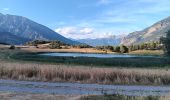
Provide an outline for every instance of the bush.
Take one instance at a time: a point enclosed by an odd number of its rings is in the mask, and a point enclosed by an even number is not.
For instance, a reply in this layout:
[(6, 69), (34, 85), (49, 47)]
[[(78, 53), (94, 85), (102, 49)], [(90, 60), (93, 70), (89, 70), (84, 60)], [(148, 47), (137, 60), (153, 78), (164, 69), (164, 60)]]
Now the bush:
[(167, 33), (166, 37), (163, 37), (160, 39), (164, 46), (164, 51), (167, 56), (170, 56), (170, 29)]
[(50, 49), (61, 49), (61, 44), (59, 42), (53, 41), (52, 41), (50, 45)]
[(12, 45), (8, 48), (11, 49), (15, 49), (15, 47), (16, 46)]
[(127, 47), (123, 45), (121, 45), (120, 48), (120, 52), (123, 53), (128, 53), (128, 51), (129, 51)]

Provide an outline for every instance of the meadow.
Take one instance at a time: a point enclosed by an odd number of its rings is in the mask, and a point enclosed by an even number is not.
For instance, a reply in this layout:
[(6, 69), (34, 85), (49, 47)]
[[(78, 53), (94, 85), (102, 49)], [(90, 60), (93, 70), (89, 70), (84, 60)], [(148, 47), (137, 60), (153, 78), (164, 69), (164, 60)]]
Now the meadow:
[(85, 96), (80, 98), (80, 100), (169, 100), (169, 96), (131, 96), (117, 95), (106, 95), (102, 96)]
[(35, 63), (17, 62), (7, 62), (1, 61), (0, 66), (0, 78), (3, 79), (25, 80), (36, 81), (40, 81), (59, 82), (72, 82), (89, 83), (108, 84), (114, 84), (135, 85), (169, 85), (170, 83), (170, 70), (162, 69), (149, 69), (129, 68), (93, 68), (82, 66), (75, 66), (69, 65), (71, 66), (61, 65), (45, 64), (39, 63), (41, 64)]

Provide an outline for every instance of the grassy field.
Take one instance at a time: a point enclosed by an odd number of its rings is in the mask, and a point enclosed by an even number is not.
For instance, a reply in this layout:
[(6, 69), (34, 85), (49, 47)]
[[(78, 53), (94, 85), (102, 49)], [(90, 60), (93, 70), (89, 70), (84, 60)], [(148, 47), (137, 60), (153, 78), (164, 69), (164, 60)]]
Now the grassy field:
[[(43, 49), (37, 48), (33, 47), (35, 48), (22, 48), (22, 50), (30, 52), (73, 52), (86, 53), (105, 53), (107, 52), (106, 51), (98, 50), (94, 48), (76, 48), (62, 49)], [(109, 52), (109, 51), (106, 53), (110, 53), (114, 53), (113, 52)]]
[(130, 96), (116, 95), (107, 95), (103, 96), (85, 96), (79, 99), (82, 100), (169, 100), (170, 98), (169, 96)]
[(124, 68), (123, 69), (119, 68), (91, 68), (84, 66), (75, 66), (57, 65), (32, 63), (20, 62), (8, 62), (0, 61), (0, 78), (3, 79), (25, 80), (33, 81), (37, 81), (66, 82), (72, 82), (89, 83), (108, 84), (114, 84), (139, 85), (170, 85), (170, 70), (160, 69), (138, 69), (132, 68), (128, 69)]
[(163, 50), (136, 50), (138, 51), (133, 51), (127, 54), (131, 54), (142, 55), (163, 55), (164, 54)]
[(78, 95), (62, 95), (48, 94), (40, 94), (26, 93), (22, 92), (24, 93), (17, 93), (11, 92), (13, 93), (9, 92), (0, 92), (0, 100), (77, 100), (81, 97)]

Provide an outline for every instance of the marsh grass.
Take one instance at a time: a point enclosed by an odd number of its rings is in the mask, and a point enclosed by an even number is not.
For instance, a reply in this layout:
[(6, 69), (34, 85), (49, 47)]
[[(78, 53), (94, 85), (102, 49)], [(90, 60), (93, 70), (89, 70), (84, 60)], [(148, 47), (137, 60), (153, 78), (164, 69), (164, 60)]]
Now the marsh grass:
[(130, 54), (143, 55), (164, 55), (164, 54), (163, 50), (136, 50), (138, 51), (134, 51), (127, 53)]
[(22, 80), (41, 81), (61, 82), (71, 82), (90, 83), (109, 84), (123, 84), (132, 85), (136, 84), (141, 85), (169, 85), (170, 83), (170, 72), (167, 68), (167, 70), (155, 69), (130, 69), (122, 68), (124, 69), (112, 68), (88, 68), (80, 66), (75, 66), (55, 65), (44, 64), (24, 63), (19, 63), (5, 62), (1, 61), (0, 64), (0, 78), (3, 79), (9, 79)]
[(131, 96), (117, 95), (104, 95), (102, 96), (85, 96), (80, 98), (79, 100), (169, 100), (170, 98), (169, 96)]

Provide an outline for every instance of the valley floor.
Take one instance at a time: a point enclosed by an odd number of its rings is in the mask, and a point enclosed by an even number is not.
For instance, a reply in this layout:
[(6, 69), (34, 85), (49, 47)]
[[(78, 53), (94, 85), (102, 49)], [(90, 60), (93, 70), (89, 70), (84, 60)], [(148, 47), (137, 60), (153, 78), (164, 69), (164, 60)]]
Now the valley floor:
[[(34, 81), (57, 82), (66, 82), (85, 83), (110, 84), (133, 85), (152, 85), (156, 86), (161, 85), (170, 85), (170, 73), (169, 58), (164, 58), (158, 57), (154, 59), (150, 60), (145, 58), (125, 59), (106, 59), (108, 60), (89, 58), (91, 59), (81, 58), (49, 58), (37, 57), (35, 54), (38, 52), (56, 52), (55, 50), (51, 51), (34, 49), (20, 48), (15, 50), (11, 50), (7, 49), (9, 47), (0, 47), (0, 79), (24, 80), (29, 81)], [(0, 92), (0, 99), (4, 100), (13, 99), (25, 100), (29, 99), (36, 100), (42, 100), (46, 99), (51, 100), (76, 100), (80, 98), (80, 95), (67, 95), (45, 94), (29, 94), (10, 92)], [(88, 97), (82, 98), (80, 100), (99, 100), (95, 98), (104, 98), (102, 97), (95, 96), (91, 99)], [(81, 49), (83, 53), (87, 53), (88, 50)], [(77, 52), (80, 50), (76, 49), (70, 52)], [(156, 100), (151, 98), (152, 99), (139, 99), (142, 100)], [(56, 51), (59, 52), (69, 52), (71, 51), (63, 51)], [(141, 64), (142, 67), (139, 66), (135, 67), (135, 66)], [(93, 67), (90, 63), (94, 63)], [(83, 64), (89, 62), (87, 65)], [(88, 53), (91, 53), (90, 49)], [(120, 100), (119, 97), (118, 95), (118, 100)], [(45, 61), (48, 59), (47, 63)], [(96, 52), (98, 51), (95, 51), (92, 53)], [(102, 64), (102, 66), (98, 66)], [(59, 63), (55, 62), (58, 61)], [(148, 62), (148, 64), (145, 63)], [(126, 99), (121, 99), (124, 100)], [(132, 100), (134, 99), (129, 99)]]

